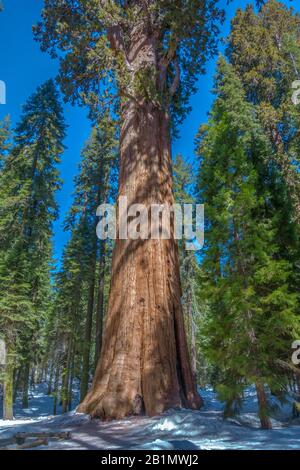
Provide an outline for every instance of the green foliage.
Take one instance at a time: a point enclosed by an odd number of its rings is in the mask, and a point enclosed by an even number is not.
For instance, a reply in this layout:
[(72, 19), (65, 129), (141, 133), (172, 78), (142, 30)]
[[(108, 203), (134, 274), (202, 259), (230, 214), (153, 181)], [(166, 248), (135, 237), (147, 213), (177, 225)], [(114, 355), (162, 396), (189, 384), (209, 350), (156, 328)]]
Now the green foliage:
[(42, 13), (42, 21), (34, 29), (37, 40), (41, 43), (42, 50), (48, 50), (54, 58), (62, 50), (59, 81), (68, 99), (88, 102), (93, 108), (104, 105), (117, 93), (123, 99), (132, 98), (137, 101), (152, 101), (168, 108), (173, 99), (172, 109), (175, 120), (181, 120), (188, 110), (188, 97), (194, 91), (198, 73), (203, 73), (206, 59), (215, 53), (218, 30), (218, 22), (223, 20), (223, 13), (217, 6), (217, 0), (213, 0), (208, 3), (194, 0), (180, 1), (159, 0), (148, 2), (138, 0), (127, 2), (111, 1), (101, 2), (97, 1), (45, 0), (45, 6)]
[[(72, 392), (70, 383), (76, 375), (82, 379), (84, 367), (92, 369), (89, 365), (89, 357), (93, 351), (91, 332), (85, 337), (87, 319), (93, 321), (94, 314), (98, 315), (99, 306), (96, 300), (100, 288), (101, 276), (105, 276), (104, 285), (106, 303), (109, 283), (109, 265), (104, 273), (100, 272), (98, 268), (103, 248), (103, 242), (97, 239), (96, 232), (97, 219), (96, 215), (97, 207), (115, 197), (115, 177), (117, 158), (117, 123), (105, 114), (93, 130), (82, 152), (78, 175), (75, 179), (75, 190), (73, 203), (65, 220), (65, 230), (69, 231), (70, 237), (63, 253), (61, 269), (56, 275), (54, 304), (46, 325), (47, 337), (47, 349), (45, 357), (47, 363), (54, 368), (59, 367), (58, 373), (62, 381), (61, 397), (66, 406), (70, 405)], [(83, 357), (86, 347), (88, 352), (85, 365)], [(110, 258), (110, 250), (107, 249), (106, 257)]]
[(299, 106), (295, 106), (292, 101), (292, 83), (299, 78), (300, 62), (299, 50), (300, 36), (300, 15), (276, 0), (268, 0), (257, 15), (251, 6), (246, 7), (245, 11), (239, 10), (232, 22), (232, 29), (229, 39), (227, 55), (235, 71), (242, 81), (248, 100), (255, 105), (257, 114), (271, 145), (271, 150), (268, 157), (279, 170), (285, 189), (281, 188), (280, 193), (284, 197), (277, 201), (281, 206), (285, 205), (285, 219), (282, 224), (287, 224), (291, 237), (293, 231), (299, 232), (295, 226), (295, 218), (299, 228), (300, 208), (300, 169), (299, 152), (300, 136), (299, 132), (300, 118)]
[(0, 172), (4, 164), (5, 159), (11, 147), (11, 138), (10, 123), (10, 119), (8, 115), (1, 123), (0, 121)]
[(187, 203), (193, 203), (194, 201), (193, 195), (195, 184), (195, 178), (193, 178), (193, 169), (191, 164), (185, 161), (185, 160), (181, 155), (177, 155), (174, 162), (173, 169), (173, 187), (176, 203), (184, 204)]
[[(49, 80), (37, 90), (29, 99), (23, 109), (21, 120), (15, 130), (13, 148), (0, 144), (5, 155), (0, 176), (0, 281), (1, 287), (0, 310), (0, 325), (8, 344), (16, 353), (16, 366), (20, 367), (22, 360), (36, 361), (40, 355), (43, 326), (51, 301), (51, 287), (52, 225), (57, 216), (58, 210), (55, 195), (60, 186), (60, 181), (57, 166), (64, 148), (62, 144), (65, 126), (58, 94), (53, 82)], [(1, 136), (7, 136), (7, 121), (2, 128)]]
[(198, 138), (198, 152), (201, 159), (199, 189), (201, 200), (205, 203), (206, 215), (206, 245), (203, 264), (205, 280), (200, 292), (210, 305), (203, 329), (207, 357), (221, 373), (218, 378), (218, 390), (222, 399), (226, 401), (225, 414), (231, 414), (238, 409), (243, 390), (247, 385), (262, 382), (278, 393), (284, 385), (285, 380), (276, 364), (276, 359), (289, 357), (292, 340), (299, 334), (299, 298), (292, 285), (292, 265), (288, 260), (280, 258), (278, 214), (271, 191), (279, 176), (268, 159), (271, 145), (260, 122), (256, 107), (249, 103), (241, 81), (231, 66), (221, 57), (218, 66), (218, 73), (216, 77), (216, 98), (208, 124), (201, 127)]

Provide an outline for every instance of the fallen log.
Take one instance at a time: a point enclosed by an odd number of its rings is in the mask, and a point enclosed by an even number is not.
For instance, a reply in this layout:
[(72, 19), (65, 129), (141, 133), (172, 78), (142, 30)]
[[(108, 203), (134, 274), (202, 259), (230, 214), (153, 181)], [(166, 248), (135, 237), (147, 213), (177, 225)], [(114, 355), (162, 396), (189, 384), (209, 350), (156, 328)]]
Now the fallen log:
[(42, 438), (44, 439), (36, 439), (30, 442), (25, 443), (17, 446), (16, 450), (24, 450), (34, 448), (41, 446), (48, 446), (48, 442), (49, 442), (47, 438)]
[[(37, 447), (43, 445), (48, 445), (49, 440), (67, 440), (71, 438), (71, 432), (20, 432), (15, 434), (11, 437), (6, 439), (0, 440), (0, 450), (16, 450), (27, 449)], [(31, 439), (35, 440), (29, 442), (27, 441)]]
[(71, 438), (71, 433), (69, 432), (19, 432), (21, 433), (16, 433), (14, 436), (15, 441), (19, 444), (22, 444), (28, 438), (42, 438), (40, 439), (47, 438), (53, 440), (67, 440)]
[(12, 446), (11, 444), (5, 447), (0, 448), (1, 451), (6, 450), (25, 450), (42, 446), (47, 446), (48, 444), (48, 439), (35, 439), (30, 442), (25, 442), (24, 444), (20, 445), (19, 445), (15, 443)]

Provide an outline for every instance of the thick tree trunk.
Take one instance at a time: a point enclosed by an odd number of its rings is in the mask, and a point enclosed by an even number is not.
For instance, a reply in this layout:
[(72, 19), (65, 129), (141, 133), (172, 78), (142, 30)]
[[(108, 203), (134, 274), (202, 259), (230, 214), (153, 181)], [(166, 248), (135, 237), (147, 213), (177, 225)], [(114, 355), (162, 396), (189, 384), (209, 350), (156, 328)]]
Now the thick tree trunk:
[(256, 385), (256, 389), (258, 401), (259, 411), (259, 416), (261, 424), (262, 429), (268, 430), (273, 428), (272, 427), (271, 421), (268, 415), (268, 408), (267, 399), (265, 391), (263, 384), (259, 381), (257, 381), (255, 385)]
[[(169, 240), (123, 240), (117, 239), (113, 254), (111, 287), (102, 352), (91, 389), (78, 411), (106, 419), (118, 419), (129, 415), (145, 413), (150, 416), (158, 414), (171, 407), (189, 407), (195, 409), (201, 407), (202, 401), (197, 392), (189, 360), (181, 303), (181, 293), (177, 244), (173, 237)], [(133, 203), (141, 203), (148, 207), (151, 203), (173, 205), (171, 157), (170, 153), (169, 122), (167, 114), (151, 103), (139, 105), (132, 99), (123, 108), (121, 136), (121, 158), (119, 196), (127, 196), (129, 208)]]

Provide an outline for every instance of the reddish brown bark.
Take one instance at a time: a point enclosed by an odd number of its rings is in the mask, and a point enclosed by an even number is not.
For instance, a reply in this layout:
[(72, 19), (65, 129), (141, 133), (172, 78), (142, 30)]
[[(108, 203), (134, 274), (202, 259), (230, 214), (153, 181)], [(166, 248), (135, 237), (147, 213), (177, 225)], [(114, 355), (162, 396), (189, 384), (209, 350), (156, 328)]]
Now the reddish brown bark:
[[(197, 392), (189, 360), (183, 320), (177, 244), (173, 238), (169, 240), (117, 240), (113, 254), (111, 287), (102, 353), (91, 390), (78, 410), (105, 419), (118, 419), (128, 415), (144, 412), (150, 416), (158, 414), (171, 407), (182, 407), (199, 408), (202, 402)], [(121, 154), (119, 196), (127, 196), (129, 206), (134, 203), (142, 203), (148, 207), (152, 203), (173, 203), (171, 162), (168, 115), (152, 103), (140, 105), (131, 99), (123, 108), (121, 136)], [(137, 413), (136, 402), (140, 402)]]

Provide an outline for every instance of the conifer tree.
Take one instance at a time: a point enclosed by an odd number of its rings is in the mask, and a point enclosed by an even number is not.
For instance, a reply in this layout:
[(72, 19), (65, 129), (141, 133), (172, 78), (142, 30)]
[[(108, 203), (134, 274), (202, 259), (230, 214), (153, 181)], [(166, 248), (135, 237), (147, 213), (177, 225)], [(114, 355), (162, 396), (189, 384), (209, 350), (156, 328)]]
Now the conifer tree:
[[(93, 129), (91, 135), (82, 152), (79, 173), (75, 180), (74, 201), (65, 221), (65, 229), (70, 232), (70, 239), (64, 250), (61, 270), (58, 274), (56, 280), (56, 312), (57, 318), (52, 318), (48, 328), (50, 331), (54, 328), (48, 349), (55, 354), (50, 354), (52, 363), (56, 363), (57, 371), (50, 376), (53, 381), (55, 375), (62, 380), (56, 383), (55, 398), (58, 398), (58, 388), (61, 381), (61, 399), (63, 412), (70, 408), (72, 396), (72, 390), (71, 386), (75, 369), (80, 380), (80, 392), (82, 400), (87, 393), (90, 375), (94, 367), (94, 361), (92, 355), (99, 357), (101, 344), (104, 315), (105, 260), (107, 254), (104, 250), (105, 242), (97, 239), (96, 228), (98, 221), (96, 214), (99, 205), (108, 201), (112, 194), (113, 172), (117, 162), (117, 123), (106, 114)], [(95, 334), (95, 341), (93, 341), (93, 330)]]
[[(103, 251), (103, 243), (97, 240), (96, 228), (98, 221), (96, 214), (97, 208), (101, 203), (105, 203), (108, 195), (110, 171), (112, 166), (116, 163), (116, 123), (106, 115), (101, 121), (98, 126), (93, 129), (91, 137), (83, 152), (80, 174), (76, 181), (76, 195), (69, 219), (76, 218), (76, 213), (82, 204), (82, 201), (86, 201), (83, 213), (84, 223), (87, 227), (87, 234), (85, 252), (87, 266), (86, 275), (86, 281), (88, 285), (88, 296), (86, 309), (85, 330), (83, 345), (83, 359), (81, 383), (81, 399), (84, 399), (88, 390), (93, 319), (96, 303), (97, 259), (102, 265), (105, 254)], [(98, 306), (97, 316), (103, 316), (103, 299)], [(99, 287), (103, 289), (102, 280), (99, 279), (101, 286)], [(99, 276), (104, 275), (103, 270)], [(102, 296), (99, 293), (98, 298)]]
[(266, 389), (267, 385), (275, 394), (283, 390), (286, 380), (276, 362), (280, 358), (287, 358), (292, 340), (300, 329), (297, 314), (297, 295), (290, 290), (289, 281), (292, 265), (279, 257), (277, 212), (270, 213), (269, 203), (272, 180), (277, 178), (267, 157), (271, 150), (269, 141), (258, 119), (255, 107), (248, 103), (244, 89), (232, 66), (220, 58), (215, 88), (217, 96), (210, 115), (209, 123), (200, 129), (198, 150), (201, 160), (199, 189), (206, 210), (206, 246), (203, 266), (206, 280), (201, 293), (206, 296), (210, 308), (206, 318), (205, 332), (207, 340), (207, 355), (222, 373), (223, 381), (218, 386), (219, 395), (226, 403), (225, 414), (230, 414), (238, 409), (246, 386), (255, 384), (257, 393), (261, 426), (267, 430), (271, 427)]
[(12, 379), (14, 369), (22, 367), (23, 373), (23, 406), (28, 407), (28, 388), (30, 367), (36, 359), (39, 347), (39, 334), (49, 307), (51, 288), (50, 280), (52, 224), (57, 216), (57, 204), (54, 195), (61, 185), (57, 167), (64, 148), (62, 144), (65, 126), (58, 94), (53, 81), (50, 80), (38, 88), (25, 104), (20, 122), (15, 130), (14, 147), (6, 158), (1, 172), (0, 185), (1, 198), (0, 213), (0, 242), (1, 246), (0, 267), (1, 298), (0, 303), (0, 321), (7, 345), (9, 362), (5, 384), (10, 393), (6, 394), (7, 412), (11, 417), (12, 395)]
[[(296, 221), (299, 227), (300, 207), (300, 173), (299, 148), (300, 136), (299, 132), (300, 116), (299, 107), (294, 104), (292, 100), (293, 89), (291, 84), (300, 78), (300, 56), (299, 52), (300, 30), (300, 15), (277, 0), (267, 0), (257, 15), (250, 4), (244, 11), (238, 10), (236, 15), (232, 22), (232, 30), (229, 37), (227, 55), (237, 74), (240, 78), (246, 91), (247, 97), (257, 108), (257, 114), (270, 141), (272, 148), (269, 157), (280, 170), (286, 189), (284, 197), (289, 199), (286, 203), (286, 218), (285, 222), (292, 231), (291, 222)], [(289, 205), (293, 207), (292, 214)]]
[[(299, 80), (300, 60), (299, 48), (300, 34), (300, 15), (291, 8), (276, 0), (267, 0), (257, 15), (250, 5), (243, 11), (239, 10), (232, 22), (232, 30), (229, 37), (227, 55), (246, 92), (247, 100), (255, 106), (258, 118), (271, 147), (266, 157), (276, 176), (272, 181), (272, 185), (269, 189), (269, 207), (276, 212), (278, 220), (278, 242), (279, 250), (276, 257), (286, 261), (292, 265), (292, 275), (288, 278), (291, 291), (298, 292), (300, 273), (299, 265), (300, 251), (300, 166), (299, 153), (300, 135), (299, 131), (300, 119), (300, 108), (292, 98), (294, 91), (293, 85), (295, 80)], [(300, 304), (297, 310), (300, 316)]]
[(11, 138), (10, 123), (10, 119), (8, 115), (4, 120), (0, 122), (0, 172), (2, 168), (3, 167), (5, 158), (9, 152), (9, 151), (11, 147)]

